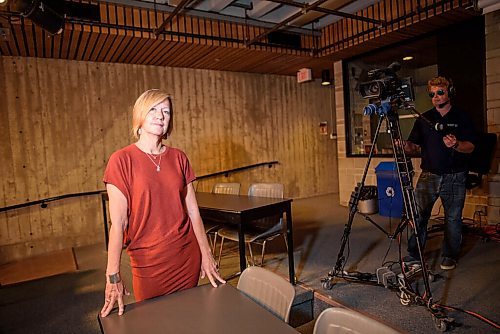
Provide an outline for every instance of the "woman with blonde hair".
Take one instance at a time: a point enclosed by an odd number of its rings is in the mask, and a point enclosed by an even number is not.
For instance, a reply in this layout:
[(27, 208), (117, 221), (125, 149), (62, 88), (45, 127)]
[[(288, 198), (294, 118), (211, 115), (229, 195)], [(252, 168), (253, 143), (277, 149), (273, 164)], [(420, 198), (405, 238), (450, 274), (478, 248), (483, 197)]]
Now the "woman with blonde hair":
[(198, 284), (199, 277), (207, 276), (213, 286), (217, 287), (217, 282), (226, 283), (219, 274), (209, 246), (200, 215), (192, 183), (195, 179), (195, 175), (185, 154), (178, 149), (164, 145), (162, 140), (167, 138), (172, 129), (172, 103), (169, 95), (159, 89), (152, 89), (143, 93), (137, 100), (133, 109), (133, 134), (137, 141), (113, 153), (110, 158), (104, 176), (104, 180), (109, 198), (109, 207), (112, 224), (110, 231), (106, 277), (105, 302), (100, 314), (107, 317), (117, 301), (120, 315), (124, 313), (123, 296), (128, 293), (120, 276), (121, 251), (125, 244), (130, 260), (135, 300), (138, 301), (194, 287)]

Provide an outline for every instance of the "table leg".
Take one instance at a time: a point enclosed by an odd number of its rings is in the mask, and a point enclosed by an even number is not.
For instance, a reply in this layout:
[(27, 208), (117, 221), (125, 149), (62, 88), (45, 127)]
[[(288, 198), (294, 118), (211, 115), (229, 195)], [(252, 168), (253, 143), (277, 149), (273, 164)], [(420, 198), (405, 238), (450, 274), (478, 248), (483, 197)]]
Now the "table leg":
[(244, 233), (244, 229), (243, 224), (244, 226), (244, 221), (242, 220), (238, 226), (239, 247), (240, 263), (240, 270), (241, 274), (246, 268), (245, 243)]
[(103, 214), (103, 220), (105, 239), (105, 243), (106, 251), (108, 250), (109, 236), (108, 223), (107, 210), (106, 203), (106, 199), (105, 194), (102, 193), (101, 195), (101, 199)]

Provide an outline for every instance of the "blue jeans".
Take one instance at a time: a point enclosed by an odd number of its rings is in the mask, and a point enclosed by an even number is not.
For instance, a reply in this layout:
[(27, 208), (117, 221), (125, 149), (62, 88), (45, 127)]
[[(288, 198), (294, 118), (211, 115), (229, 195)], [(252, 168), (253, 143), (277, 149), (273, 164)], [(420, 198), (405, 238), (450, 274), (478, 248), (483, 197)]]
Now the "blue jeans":
[[(416, 226), (422, 251), (424, 250), (427, 236), (427, 229), (428, 221), (431, 215), (433, 206), (439, 196), (443, 205), (445, 217), (445, 222), (444, 239), (442, 245), (442, 256), (457, 260), (459, 255), (462, 238), (462, 211), (464, 206), (466, 193), (465, 183), (466, 177), (466, 172), (438, 175), (423, 171), (418, 180), (415, 193), (415, 197), (418, 208), (418, 217), (416, 220)], [(410, 256), (419, 259), (419, 255), (415, 235), (413, 232), (408, 242), (408, 252)]]

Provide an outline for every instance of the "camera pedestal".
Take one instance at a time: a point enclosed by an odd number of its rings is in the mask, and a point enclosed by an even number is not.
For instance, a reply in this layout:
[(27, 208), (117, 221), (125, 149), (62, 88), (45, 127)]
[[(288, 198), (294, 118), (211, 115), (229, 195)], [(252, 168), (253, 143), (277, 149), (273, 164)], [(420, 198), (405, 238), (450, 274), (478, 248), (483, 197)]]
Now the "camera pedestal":
[[(351, 281), (372, 284), (380, 284), (377, 275), (368, 273), (349, 273), (344, 270), (347, 258), (344, 254), (349, 238), (354, 218), (357, 213), (362, 214), (367, 220), (393, 240), (399, 239), (406, 227), (410, 226), (416, 236), (417, 246), (420, 259), (420, 267), (419, 272), (424, 283), (425, 291), (422, 296), (412, 288), (410, 276), (406, 274), (405, 267), (400, 253), (400, 263), (402, 277), (398, 279), (400, 286), (398, 287), (401, 304), (405, 305), (414, 304), (426, 306), (432, 316), (436, 328), (441, 331), (447, 330), (454, 320), (446, 315), (441, 307), (433, 301), (429, 280), (430, 275), (426, 265), (419, 239), (419, 232), (415, 222), (418, 218), (418, 210), (415, 198), (412, 182), (413, 168), (404, 151), (404, 143), (401, 137), (401, 131), (399, 123), (399, 116), (393, 108), (403, 103), (398, 96), (387, 102), (383, 102), (378, 105), (370, 105), (365, 108), (375, 108), (374, 112), (379, 115), (379, 120), (361, 181), (351, 195), (349, 206), (349, 219), (345, 226), (340, 248), (335, 266), (321, 282), (324, 289), (330, 290), (333, 286), (336, 277)], [(386, 231), (363, 212), (367, 208), (363, 208), (361, 197), (370, 163), (374, 154), (377, 140), (383, 121), (387, 121), (387, 128), (390, 133), (397, 170), (400, 181), (404, 204), (402, 217), (393, 234)]]

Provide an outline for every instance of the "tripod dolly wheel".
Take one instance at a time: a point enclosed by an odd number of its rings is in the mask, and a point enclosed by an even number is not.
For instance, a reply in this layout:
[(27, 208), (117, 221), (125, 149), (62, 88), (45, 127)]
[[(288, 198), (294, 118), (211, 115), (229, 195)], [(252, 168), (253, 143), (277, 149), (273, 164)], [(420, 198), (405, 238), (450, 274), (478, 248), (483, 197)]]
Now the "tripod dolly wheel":
[(448, 321), (447, 323), (446, 319), (440, 318), (434, 316), (433, 318), (436, 329), (442, 332), (444, 332), (448, 330)]
[(332, 280), (330, 278), (326, 278), (322, 280), (322, 286), (324, 290), (331, 290), (333, 286)]

